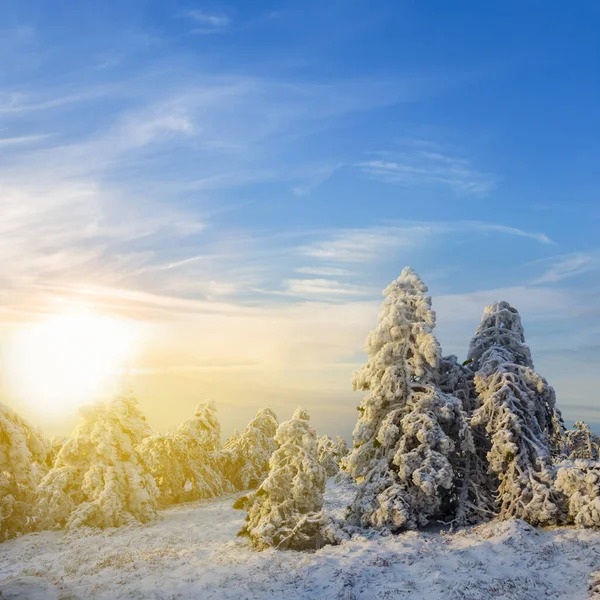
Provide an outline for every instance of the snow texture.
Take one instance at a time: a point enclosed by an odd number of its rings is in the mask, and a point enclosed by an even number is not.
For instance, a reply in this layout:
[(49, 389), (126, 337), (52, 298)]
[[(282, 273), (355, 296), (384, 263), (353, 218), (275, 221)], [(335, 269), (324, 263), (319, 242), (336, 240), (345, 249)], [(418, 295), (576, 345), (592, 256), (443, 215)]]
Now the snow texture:
[[(118, 529), (96, 530), (84, 528), (68, 531), (48, 531), (27, 535), (0, 544), (0, 598), (15, 600), (198, 600), (387, 600), (398, 598), (410, 600), (541, 600), (585, 600), (591, 592), (594, 572), (600, 571), (600, 531), (564, 528), (537, 531), (522, 521), (491, 522), (452, 533), (428, 530), (389, 536), (355, 534), (351, 540), (310, 553), (269, 550), (256, 553), (247, 538), (235, 538), (244, 516), (231, 508), (231, 495), (216, 500), (177, 505), (162, 512), (163, 518), (142, 526), (132, 524)], [(329, 481), (325, 505), (328, 515), (340, 517), (355, 491), (351, 486), (331, 486)]]
[(358, 493), (349, 513), (350, 523), (396, 531), (424, 526), (432, 519), (452, 520), (457, 510), (456, 483), (461, 474), (454, 466), (461, 467), (461, 455), (472, 450), (472, 442), (466, 416), (458, 399), (441, 391), (437, 384), (440, 359), (440, 347), (433, 333), (435, 318), (426, 286), (412, 269), (405, 268), (399, 278), (386, 288), (377, 326), (370, 334), (366, 343), (367, 363), (354, 375), (353, 388), (368, 392), (359, 406), (360, 415), (353, 433), (354, 449), (344, 461), (344, 468), (360, 482)]
[(53, 467), (39, 485), (37, 507), (40, 528), (90, 526), (103, 528), (148, 521), (155, 518), (158, 493), (153, 477), (144, 469), (135, 448), (151, 431), (131, 392), (125, 392), (109, 401), (82, 410), (83, 421), (79, 424), (59, 452)]
[(473, 413), (471, 424), (480, 436), (483, 431), (489, 437), (491, 446), (487, 454), (490, 469), (498, 478), (497, 500), (499, 518), (521, 518), (534, 525), (559, 523), (563, 517), (560, 498), (553, 488), (554, 475), (551, 450), (552, 418), (555, 401), (554, 391), (534, 369), (530, 351), (524, 342), (524, 335), (519, 313), (506, 302), (498, 302), (486, 308), (481, 322), (471, 343), (469, 357), (476, 369), (475, 384), (481, 405)]
[(278, 425), (278, 418), (272, 410), (266, 408), (258, 411), (257, 415), (246, 427), (241, 435), (235, 430), (226, 443), (224, 449), (224, 475), (238, 490), (254, 489), (261, 484), (268, 472), (270, 459), (277, 446), (274, 438)]
[(46, 459), (50, 449), (50, 445), (37, 428), (32, 426), (6, 405), (0, 403), (0, 541), (32, 529), (33, 524), (35, 497), (37, 486), (46, 469)]
[(328, 542), (327, 530), (328, 524), (322, 509), (326, 480), (325, 469), (318, 463), (316, 432), (310, 424), (307, 411), (299, 407), (294, 413), (292, 419), (279, 425), (275, 437), (278, 447), (270, 459), (268, 475), (256, 492), (248, 494), (241, 505), (248, 510), (247, 523), (240, 533), (249, 536), (256, 549), (274, 548), (301, 550), (318, 548)]
[(160, 492), (159, 502), (162, 506), (204, 498), (219, 496), (234, 489), (221, 473), (221, 466), (224, 461), (224, 454), (220, 447), (220, 427), (214, 403), (209, 401), (198, 405), (193, 417), (183, 422), (174, 432), (146, 437), (138, 447), (138, 452), (147, 471), (152, 474)]

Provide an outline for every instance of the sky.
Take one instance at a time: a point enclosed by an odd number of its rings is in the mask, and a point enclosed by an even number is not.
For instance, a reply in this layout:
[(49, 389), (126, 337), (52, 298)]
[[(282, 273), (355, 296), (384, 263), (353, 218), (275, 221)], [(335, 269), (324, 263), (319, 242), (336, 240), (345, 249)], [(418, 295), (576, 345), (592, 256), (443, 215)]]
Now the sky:
[[(537, 370), (555, 387), (566, 423), (584, 419), (600, 432), (600, 395), (596, 381), (600, 356), (600, 77), (600, 6), (597, 2), (519, 1), (248, 0), (204, 2), (171, 0), (147, 1), (1, 0), (0, 35), (0, 353), (10, 354), (10, 340), (25, 327), (78, 307), (127, 323), (138, 337), (130, 382), (152, 427), (164, 432), (191, 415), (196, 403), (211, 398), (217, 405), (224, 434), (244, 426), (259, 408), (270, 405), (285, 420), (299, 404), (308, 409), (319, 432), (350, 437), (361, 395), (351, 389), (352, 372), (364, 362), (364, 339), (376, 322), (382, 289), (410, 264), (429, 286), (437, 316), (436, 333), (444, 351), (463, 360), (485, 304), (506, 299), (520, 311)], [(68, 433), (78, 416), (16, 394), (5, 367), (0, 382), (0, 398), (50, 433)]]

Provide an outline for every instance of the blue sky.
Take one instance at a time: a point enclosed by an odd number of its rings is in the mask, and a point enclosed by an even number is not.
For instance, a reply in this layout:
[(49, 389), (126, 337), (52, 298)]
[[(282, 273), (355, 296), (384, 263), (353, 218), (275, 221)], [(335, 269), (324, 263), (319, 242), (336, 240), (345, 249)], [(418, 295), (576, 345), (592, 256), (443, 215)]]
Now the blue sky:
[(166, 392), (180, 399), (164, 422), (174, 426), (207, 394), (221, 407), (224, 429), (243, 425), (257, 408), (270, 403), (285, 417), (299, 402), (307, 406), (320, 429), (349, 436), (359, 398), (349, 390), (351, 373), (361, 362), (364, 336), (375, 323), (381, 290), (410, 263), (429, 285), (438, 315), (438, 336), (446, 352), (464, 356), (485, 303), (506, 298), (520, 310), (537, 367), (555, 386), (567, 421), (582, 418), (600, 428), (600, 400), (596, 382), (600, 327), (600, 184), (598, 179), (600, 118), (600, 6), (594, 2), (394, 2), (372, 1), (90, 2), (3, 1), (0, 25), (0, 230), (0, 305), (3, 329), (56, 311), (66, 303), (83, 302), (144, 324), (149, 340), (137, 366), (136, 390), (154, 425), (163, 420)]

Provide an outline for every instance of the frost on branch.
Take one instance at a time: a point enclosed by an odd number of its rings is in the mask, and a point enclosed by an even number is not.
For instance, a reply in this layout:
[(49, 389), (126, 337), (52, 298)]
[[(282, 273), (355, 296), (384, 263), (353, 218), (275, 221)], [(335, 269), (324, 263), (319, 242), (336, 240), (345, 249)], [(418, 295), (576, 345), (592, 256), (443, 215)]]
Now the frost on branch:
[(49, 444), (44, 438), (39, 430), (29, 424), (15, 412), (0, 402), (0, 541), (32, 529), (36, 489), (45, 467), (46, 457), (50, 449)]
[(349, 518), (354, 524), (389, 529), (393, 531), (425, 525), (432, 519), (452, 520), (456, 511), (456, 482), (460, 474), (453, 467), (460, 465), (460, 455), (470, 451), (471, 443), (467, 420), (458, 398), (441, 391), (437, 384), (441, 349), (432, 331), (436, 319), (425, 285), (411, 268), (405, 268), (399, 278), (386, 289), (377, 327), (370, 334), (366, 343), (367, 363), (354, 375), (353, 388), (368, 391), (359, 408), (360, 416), (353, 432), (354, 448), (344, 462), (346, 468), (360, 483), (356, 499), (350, 509)]
[(160, 504), (164, 506), (204, 498), (211, 498), (233, 490), (231, 486), (221, 474), (220, 467), (224, 457), (220, 447), (220, 426), (216, 413), (216, 408), (213, 402), (206, 402), (198, 405), (192, 418), (185, 421), (173, 432), (151, 436), (144, 439), (138, 447), (139, 454), (148, 472), (152, 474), (160, 492)]
[(332, 477), (336, 475), (340, 472), (340, 465), (343, 458), (347, 455), (348, 451), (347, 444), (340, 436), (336, 436), (335, 440), (327, 435), (324, 435), (318, 438), (317, 445), (317, 451), (319, 463), (324, 467), (328, 477)]
[(534, 371), (529, 349), (525, 344), (520, 318), (517, 311), (504, 301), (486, 307), (482, 321), (471, 344), (469, 355), (476, 369), (475, 382), (480, 404), (473, 414), (471, 422), (476, 436), (484, 432), (491, 442), (487, 457), (490, 469), (498, 478), (497, 501), (500, 518), (521, 518), (532, 524), (552, 524), (562, 519), (560, 497), (553, 488), (553, 473), (551, 443), (552, 415), (555, 410), (555, 392), (540, 375)]
[(318, 463), (316, 432), (309, 422), (309, 416), (304, 409), (298, 408), (291, 419), (280, 424), (274, 437), (279, 447), (273, 454), (269, 463), (269, 474), (257, 490), (243, 499), (242, 506), (248, 510), (247, 522), (241, 533), (250, 537), (254, 546), (259, 549), (270, 547), (299, 550), (315, 549), (331, 541), (328, 536), (328, 522), (322, 510), (326, 479), (325, 469)]
[(568, 513), (567, 518), (569, 523), (574, 524), (579, 527), (592, 528), (600, 528), (600, 462), (586, 460), (577, 460), (573, 461), (565, 461), (558, 465), (555, 485), (557, 490), (563, 493), (567, 501)]
[(81, 410), (83, 419), (58, 453), (53, 467), (42, 481), (39, 488), (37, 508), (40, 516), (42, 528), (87, 526), (103, 528), (148, 521), (155, 517), (158, 492), (153, 478), (143, 467), (135, 448), (151, 431), (132, 394), (127, 392), (109, 401)]
[(574, 424), (573, 429), (567, 431), (566, 436), (567, 449), (570, 459), (584, 459), (598, 461), (600, 460), (600, 436), (594, 434), (586, 423), (579, 421)]
[(266, 408), (258, 411), (257, 415), (246, 427), (241, 435), (234, 431), (224, 446), (224, 472), (228, 480), (232, 482), (236, 489), (241, 490), (256, 488), (264, 480), (269, 468), (269, 461), (277, 446), (274, 438), (278, 425), (277, 415), (270, 409)]

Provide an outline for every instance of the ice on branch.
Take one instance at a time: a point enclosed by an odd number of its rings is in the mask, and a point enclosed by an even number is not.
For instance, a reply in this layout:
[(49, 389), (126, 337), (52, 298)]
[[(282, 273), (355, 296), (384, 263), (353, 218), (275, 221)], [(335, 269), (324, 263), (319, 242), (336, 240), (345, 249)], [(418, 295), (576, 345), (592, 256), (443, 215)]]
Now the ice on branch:
[(225, 456), (220, 447), (220, 426), (216, 412), (216, 408), (213, 402), (206, 402), (198, 405), (192, 418), (184, 421), (174, 432), (146, 437), (137, 448), (145, 468), (152, 474), (160, 492), (160, 504), (164, 506), (204, 498), (216, 497), (233, 489), (220, 471)]
[(60, 450), (52, 468), (41, 482), (38, 494), (37, 508), (42, 528), (87, 526), (103, 528), (148, 521), (155, 517), (158, 493), (153, 477), (144, 468), (136, 451), (138, 445), (151, 431), (132, 394), (127, 391), (111, 400), (82, 410), (83, 419)]
[(558, 466), (556, 480), (556, 489), (563, 493), (567, 502), (568, 512), (567, 517), (568, 523), (585, 528), (600, 528), (600, 462), (585, 460), (577, 460), (573, 461), (565, 461)]
[(259, 549), (270, 547), (299, 550), (314, 549), (332, 541), (328, 531), (328, 522), (322, 510), (326, 479), (325, 469), (318, 462), (316, 432), (309, 422), (309, 416), (304, 409), (298, 408), (291, 419), (279, 425), (275, 437), (278, 447), (271, 457), (268, 475), (256, 492), (251, 493), (233, 506), (248, 509), (247, 522), (241, 533), (249, 536), (254, 546)]

